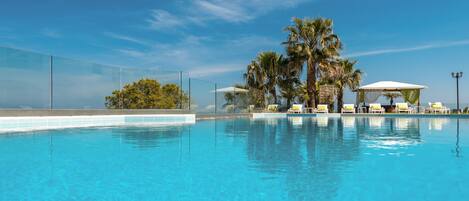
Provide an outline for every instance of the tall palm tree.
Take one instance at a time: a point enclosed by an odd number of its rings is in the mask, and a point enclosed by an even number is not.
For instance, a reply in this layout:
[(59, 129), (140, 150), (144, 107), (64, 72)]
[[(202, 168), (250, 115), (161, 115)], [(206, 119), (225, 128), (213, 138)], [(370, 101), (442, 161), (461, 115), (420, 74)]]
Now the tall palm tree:
[(291, 57), (283, 60), (279, 72), (279, 79), (278, 84), (280, 91), (282, 97), (286, 99), (287, 106), (290, 106), (292, 101), (299, 95), (299, 87), (301, 84), (300, 76), (302, 71), (302, 63), (300, 59)]
[(254, 60), (250, 62), (252, 63), (247, 66), (246, 73), (244, 73), (244, 80), (245, 78), (247, 88), (250, 90), (250, 94), (252, 95), (253, 101), (254, 104), (259, 107), (264, 107), (265, 105), (265, 99), (266, 87), (265, 85), (266, 75), (264, 71), (256, 60)]
[(266, 80), (265, 85), (267, 92), (270, 94), (274, 101), (274, 103), (278, 103), (277, 98), (277, 89), (276, 87), (278, 83), (279, 71), (282, 64), (282, 59), (283, 61), (282, 55), (275, 53), (277, 52), (268, 51), (266, 52), (262, 52), (258, 55), (257, 60), (260, 66), (263, 70), (264, 71)]
[(319, 97), (317, 86), (317, 81), (321, 75), (321, 71), (330, 67), (330, 62), (339, 55), (339, 52), (342, 46), (338, 36), (334, 34), (332, 29), (333, 23), (331, 19), (318, 18), (316, 19), (305, 19), (293, 18), (294, 25), (286, 27), (286, 29), (289, 33), (288, 40), (284, 43), (286, 46), (288, 55), (295, 55), (295, 56), (303, 59), (307, 66), (307, 88), (308, 96), (311, 97), (308, 105), (315, 107), (317, 106)]
[(342, 59), (337, 61), (333, 68), (331, 68), (325, 73), (327, 78), (330, 82), (336, 86), (337, 90), (337, 111), (340, 113), (343, 105), (344, 88), (348, 88), (354, 90), (358, 88), (360, 84), (362, 75), (362, 71), (355, 68), (356, 61), (354, 61), (347, 59)]

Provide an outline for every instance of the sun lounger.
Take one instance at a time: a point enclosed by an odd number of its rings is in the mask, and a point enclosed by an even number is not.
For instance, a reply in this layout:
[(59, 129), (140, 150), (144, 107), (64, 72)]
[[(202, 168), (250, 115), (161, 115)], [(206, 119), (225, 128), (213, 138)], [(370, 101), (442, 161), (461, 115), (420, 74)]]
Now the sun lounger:
[(303, 113), (303, 105), (301, 104), (293, 104), (291, 108), (286, 112), (290, 113)]
[(341, 113), (355, 113), (355, 105), (353, 104), (344, 104), (342, 108)]
[(317, 107), (317, 108), (316, 112), (319, 113), (329, 113), (328, 106), (329, 105), (323, 104), (319, 104)]
[(432, 113), (450, 113), (450, 109), (446, 107), (440, 102), (437, 102), (433, 103), (429, 103), (429, 109), (428, 107), (427, 112)]
[(267, 106), (266, 112), (278, 112), (278, 105), (276, 104), (271, 104)]
[(380, 103), (373, 103), (368, 105), (370, 106), (369, 109), (369, 113), (385, 113), (385, 109), (382, 107)]
[(412, 113), (413, 111), (413, 109), (409, 107), (410, 106), (406, 103), (396, 103), (396, 112), (399, 113), (403, 112), (408, 113)]

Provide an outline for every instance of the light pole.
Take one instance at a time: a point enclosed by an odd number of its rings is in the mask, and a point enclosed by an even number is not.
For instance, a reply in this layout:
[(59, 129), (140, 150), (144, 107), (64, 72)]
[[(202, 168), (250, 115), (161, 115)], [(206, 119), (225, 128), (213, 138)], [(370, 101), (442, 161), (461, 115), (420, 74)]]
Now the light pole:
[(459, 79), (463, 76), (463, 72), (453, 72), (451, 73), (452, 77), (456, 79), (456, 83), (457, 97), (457, 109), (458, 113), (460, 113), (459, 100)]

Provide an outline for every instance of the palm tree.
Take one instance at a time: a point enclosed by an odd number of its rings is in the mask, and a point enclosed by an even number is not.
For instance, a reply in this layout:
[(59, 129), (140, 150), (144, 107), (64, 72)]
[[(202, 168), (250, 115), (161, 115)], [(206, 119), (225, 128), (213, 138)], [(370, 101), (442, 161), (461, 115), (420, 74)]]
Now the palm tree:
[(283, 60), (279, 72), (279, 79), (278, 84), (280, 91), (282, 97), (286, 99), (287, 106), (290, 106), (292, 101), (299, 95), (299, 86), (301, 83), (300, 77), (302, 70), (302, 66), (301, 59), (291, 57)]
[(265, 97), (266, 87), (265, 85), (266, 75), (263, 69), (262, 69), (257, 61), (253, 60), (247, 67), (246, 73), (244, 75), (244, 80), (245, 78), (247, 88), (249, 89), (253, 99), (253, 103), (258, 107), (265, 107)]
[(331, 83), (335, 85), (337, 89), (337, 111), (340, 113), (343, 105), (344, 88), (348, 88), (354, 90), (359, 87), (361, 81), (362, 73), (359, 69), (355, 69), (356, 62), (348, 59), (342, 59), (335, 63), (334, 67), (329, 69), (325, 74), (326, 79)]
[(311, 97), (308, 105), (316, 107), (319, 99), (317, 85), (317, 79), (320, 78), (321, 72), (319, 72), (330, 67), (331, 60), (338, 56), (342, 45), (337, 35), (334, 34), (332, 29), (333, 23), (331, 19), (318, 18), (313, 20), (309, 19), (305, 19), (293, 18), (294, 25), (286, 27), (286, 29), (289, 33), (288, 40), (284, 43), (286, 46), (288, 55), (298, 57), (303, 59), (307, 66), (307, 92), (309, 97)]
[(260, 66), (263, 70), (266, 78), (265, 86), (268, 93), (270, 93), (270, 94), (274, 101), (274, 103), (278, 103), (277, 98), (277, 89), (276, 87), (278, 83), (278, 79), (280, 67), (282, 64), (282, 59), (283, 61), (282, 55), (278, 54), (275, 52), (267, 51), (269, 52), (262, 52), (258, 55), (257, 60)]
[(283, 59), (282, 55), (270, 51), (268, 52), (263, 52), (259, 53), (255, 60), (254, 60), (248, 65), (246, 73), (243, 75), (246, 81), (246, 85), (253, 93), (256, 97), (256, 105), (261, 107), (265, 105), (265, 94), (269, 93), (273, 99), (273, 103), (277, 103), (277, 89), (279, 73), (280, 67), (284, 59)]

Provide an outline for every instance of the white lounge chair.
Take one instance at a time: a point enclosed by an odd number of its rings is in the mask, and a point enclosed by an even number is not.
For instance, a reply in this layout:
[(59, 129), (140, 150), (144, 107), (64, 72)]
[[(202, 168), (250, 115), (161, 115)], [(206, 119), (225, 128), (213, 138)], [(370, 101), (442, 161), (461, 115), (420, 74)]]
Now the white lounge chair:
[(427, 110), (429, 113), (450, 113), (450, 109), (446, 107), (440, 102), (436, 102), (432, 103), (430, 101), (429, 105), (429, 109), (428, 107)]
[(266, 111), (267, 112), (278, 112), (278, 105), (276, 104), (271, 104), (267, 106)]
[(318, 104), (316, 111), (318, 113), (329, 113), (328, 106), (329, 105), (323, 104)]
[(303, 105), (301, 104), (293, 104), (291, 108), (290, 109), (289, 108), (287, 112), (290, 113), (303, 113)]
[(380, 103), (372, 103), (370, 104), (369, 105), (369, 113), (385, 113), (385, 109), (382, 107)]
[(413, 108), (409, 107), (410, 106), (406, 103), (396, 103), (396, 112), (399, 113), (403, 112), (407, 113), (411, 113), (413, 112)]
[(341, 113), (356, 113), (355, 109), (355, 105), (353, 104), (344, 104), (342, 108)]

